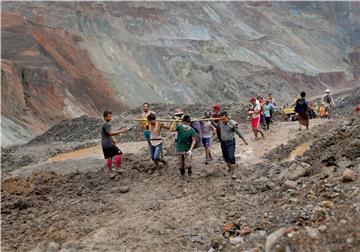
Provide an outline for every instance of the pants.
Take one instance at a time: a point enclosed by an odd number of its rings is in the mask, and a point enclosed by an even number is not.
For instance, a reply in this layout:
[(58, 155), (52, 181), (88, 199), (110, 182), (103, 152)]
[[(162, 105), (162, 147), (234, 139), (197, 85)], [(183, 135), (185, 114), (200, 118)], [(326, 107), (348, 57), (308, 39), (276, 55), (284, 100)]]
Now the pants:
[(236, 162), (235, 157), (235, 139), (231, 139), (233, 140), (225, 141), (221, 141), (221, 146), (223, 157), (226, 163), (233, 164), (237, 163)]
[(267, 129), (269, 129), (269, 126), (271, 122), (271, 117), (265, 117), (265, 121), (267, 126)]
[(177, 156), (177, 160), (179, 168), (180, 169), (191, 168), (191, 164), (192, 158), (187, 156), (186, 154), (182, 154), (178, 153), (176, 156)]
[(143, 133), (144, 137), (146, 140), (146, 141), (150, 142), (151, 135), (151, 131), (149, 130), (144, 130)]
[(155, 146), (151, 145), (150, 146), (150, 152), (152, 160), (155, 161), (159, 159), (162, 149), (162, 143), (160, 144)]

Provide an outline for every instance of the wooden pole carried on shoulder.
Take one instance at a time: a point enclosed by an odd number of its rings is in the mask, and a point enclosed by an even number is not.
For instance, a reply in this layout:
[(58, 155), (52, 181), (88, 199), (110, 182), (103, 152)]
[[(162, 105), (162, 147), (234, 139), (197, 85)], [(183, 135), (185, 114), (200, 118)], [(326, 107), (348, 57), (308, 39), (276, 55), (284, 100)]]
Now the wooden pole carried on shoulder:
[[(191, 122), (207, 121), (211, 121), (220, 120), (220, 118), (202, 118), (200, 119), (192, 119)], [(163, 122), (175, 122), (175, 121), (179, 122), (183, 121), (180, 119), (170, 119), (167, 118), (163, 119), (156, 119), (156, 121)], [(148, 119), (140, 119), (136, 118), (132, 118), (128, 120), (133, 121), (145, 121)]]

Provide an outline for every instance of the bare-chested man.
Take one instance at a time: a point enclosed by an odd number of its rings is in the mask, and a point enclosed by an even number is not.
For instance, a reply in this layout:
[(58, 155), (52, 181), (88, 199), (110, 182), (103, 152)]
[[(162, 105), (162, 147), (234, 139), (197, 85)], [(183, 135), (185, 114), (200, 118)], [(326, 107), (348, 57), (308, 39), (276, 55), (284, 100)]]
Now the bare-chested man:
[(151, 157), (154, 162), (156, 170), (157, 169), (159, 169), (159, 162), (166, 164), (165, 160), (163, 160), (160, 156), (162, 149), (162, 143), (163, 141), (161, 135), (161, 131), (163, 128), (168, 129), (170, 129), (170, 126), (166, 126), (163, 122), (156, 121), (156, 115), (154, 114), (150, 114), (147, 118), (149, 123), (150, 139), (150, 151)]
[(155, 114), (155, 112), (151, 111), (150, 112), (150, 107), (149, 103), (145, 102), (143, 105), (143, 111), (141, 116), (142, 120), (140, 124), (140, 126), (143, 132), (143, 135), (147, 142), (150, 144), (150, 138), (149, 123), (147, 117), (151, 114)]

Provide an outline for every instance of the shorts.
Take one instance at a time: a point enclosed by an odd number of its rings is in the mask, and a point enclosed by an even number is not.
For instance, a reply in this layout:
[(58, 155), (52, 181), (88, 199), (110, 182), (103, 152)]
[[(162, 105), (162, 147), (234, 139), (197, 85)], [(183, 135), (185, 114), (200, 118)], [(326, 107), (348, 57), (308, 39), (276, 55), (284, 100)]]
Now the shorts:
[(260, 124), (260, 117), (256, 117), (258, 118), (252, 118), (251, 120), (251, 124), (252, 128), (256, 129), (259, 128)]
[(202, 141), (204, 148), (210, 148), (212, 143), (211, 138), (202, 138)]
[(105, 148), (103, 148), (103, 150), (104, 158), (107, 159), (111, 158), (117, 155), (122, 154), (121, 150), (115, 145), (112, 145), (112, 146)]

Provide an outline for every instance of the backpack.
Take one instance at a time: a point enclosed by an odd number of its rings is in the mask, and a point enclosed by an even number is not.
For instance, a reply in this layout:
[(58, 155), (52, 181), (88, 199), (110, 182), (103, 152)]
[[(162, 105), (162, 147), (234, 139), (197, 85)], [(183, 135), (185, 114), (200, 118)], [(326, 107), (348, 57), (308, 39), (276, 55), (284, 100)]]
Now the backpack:
[(195, 131), (195, 140), (196, 142), (194, 148), (195, 149), (201, 146), (202, 140), (202, 131), (203, 125), (199, 122), (193, 122), (192, 121), (191, 126)]
[(299, 99), (296, 102), (295, 109), (293, 110), (297, 113), (307, 112), (308, 110), (308, 106), (305, 100), (306, 99), (301, 99), (303, 98)]
[(325, 95), (324, 100), (326, 103), (330, 104), (331, 102), (331, 100), (330, 95)]

